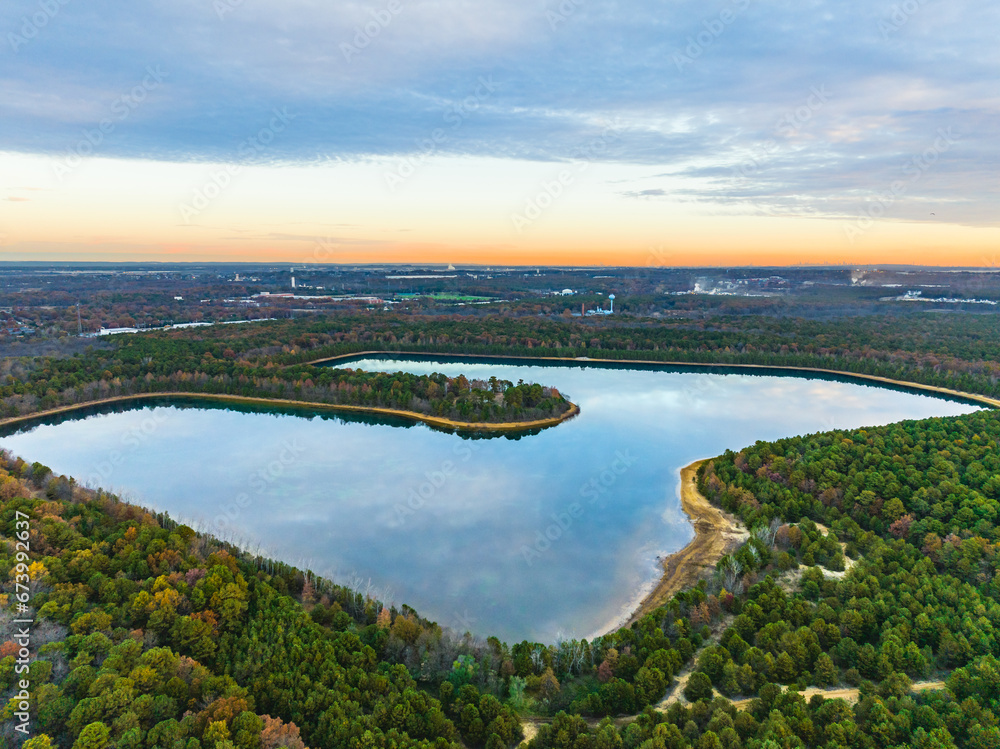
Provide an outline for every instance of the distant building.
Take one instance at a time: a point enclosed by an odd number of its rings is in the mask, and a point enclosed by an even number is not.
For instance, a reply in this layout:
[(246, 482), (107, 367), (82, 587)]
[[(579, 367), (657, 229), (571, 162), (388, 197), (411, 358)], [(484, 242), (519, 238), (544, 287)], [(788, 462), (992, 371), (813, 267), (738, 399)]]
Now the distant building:
[(615, 297), (614, 293), (608, 296), (610, 303), (610, 309), (604, 309), (600, 307), (593, 310), (586, 310), (584, 314), (587, 316), (602, 315), (610, 315), (614, 314), (613, 306)]

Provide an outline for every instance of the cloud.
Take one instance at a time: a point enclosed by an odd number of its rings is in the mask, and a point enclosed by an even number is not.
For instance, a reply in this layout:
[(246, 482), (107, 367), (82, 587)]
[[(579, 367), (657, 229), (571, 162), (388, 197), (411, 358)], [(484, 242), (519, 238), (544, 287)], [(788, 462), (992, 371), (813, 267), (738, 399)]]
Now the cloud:
[[(275, 3), (264, 0), (157, 0), (125, 7), (107, 0), (66, 4), (28, 39), (38, 0), (9, 0), (5, 16), (13, 21), (6, 40), (0, 84), (0, 141), (7, 150), (60, 155), (72, 152), (109, 117), (116, 128), (92, 148), (97, 155), (183, 161), (324, 162), (424, 153), (430, 141), (436, 154), (569, 161), (615, 122), (622, 135), (592, 159), (647, 165), (686, 186), (630, 185), (623, 196), (706, 202), (730, 211), (848, 215), (894, 182), (909, 160), (931, 148), (942, 128), (961, 135), (891, 207), (897, 216), (923, 217), (934, 204), (969, 224), (995, 223), (996, 173), (1000, 160), (1000, 53), (995, 43), (1000, 7), (987, 0), (916, 4), (912, 13), (893, 3), (822, 0), (757, 3), (750, 0), (635, 2), (624, 5), (606, 0), (414, 0), (326, 3), (310, 0)], [(285, 131), (248, 155), (242, 145), (266, 128), (275, 108), (296, 115)], [(167, 72), (163, 85), (133, 98), (151, 65)], [(483, 80), (495, 87), (483, 97)]]
[(668, 191), (658, 188), (622, 192), (621, 194), (627, 197), (634, 198), (640, 198), (665, 197), (669, 195)]

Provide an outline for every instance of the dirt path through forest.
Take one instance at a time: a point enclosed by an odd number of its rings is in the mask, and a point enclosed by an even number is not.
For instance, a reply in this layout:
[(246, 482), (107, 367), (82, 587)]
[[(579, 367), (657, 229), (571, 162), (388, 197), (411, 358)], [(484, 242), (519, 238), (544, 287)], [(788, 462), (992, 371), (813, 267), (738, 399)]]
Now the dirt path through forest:
[[(799, 692), (807, 701), (816, 694), (828, 699), (842, 699), (852, 703), (858, 700), (859, 692), (858, 688), (845, 688), (839, 687), (827, 689), (813, 687)], [(927, 681), (913, 682), (910, 692), (915, 693), (926, 690), (936, 690), (945, 689), (945, 681)], [(739, 710), (744, 710), (751, 704), (752, 699), (733, 700), (732, 704)]]
[[(842, 699), (852, 704), (858, 702), (859, 692), (857, 688), (836, 687), (827, 689), (815, 687), (800, 691), (801, 696), (807, 701), (817, 694), (827, 699)], [(687, 669), (676, 677), (674, 685), (663, 700), (653, 708), (659, 712), (665, 712), (671, 704), (678, 701), (688, 704), (680, 695), (692, 670)], [(522, 727), (525, 737), (523, 742), (527, 742), (537, 736), (540, 727), (551, 722), (550, 718), (522, 718)], [(916, 693), (926, 690), (938, 690), (947, 688), (945, 682), (940, 680), (913, 682), (910, 693)], [(753, 698), (731, 701), (735, 708), (742, 711), (750, 708)], [(636, 720), (638, 715), (618, 717), (614, 721), (616, 726), (620, 728)], [(585, 718), (586, 722), (593, 728), (599, 724), (599, 720), (594, 718)], [(720, 696), (716, 690), (716, 696)]]
[[(827, 699), (843, 699), (850, 703), (858, 702), (859, 692), (858, 688), (822, 688), (812, 687), (798, 693), (807, 701), (817, 694)], [(664, 699), (653, 708), (659, 712), (665, 712), (671, 704), (678, 701), (687, 704), (680, 696), (692, 669), (687, 669), (676, 677), (674, 684)], [(552, 722), (547, 718), (522, 719), (522, 726), (525, 736), (525, 743), (536, 736), (541, 726)], [(927, 690), (939, 690), (947, 688), (943, 680), (929, 680), (912, 683), (911, 694)], [(736, 710), (745, 710), (750, 707), (753, 698), (731, 701)], [(621, 727), (634, 721), (638, 715), (615, 718), (616, 726)], [(587, 718), (587, 722), (592, 728), (598, 726), (598, 719)], [(720, 696), (717, 691), (715, 696)]]

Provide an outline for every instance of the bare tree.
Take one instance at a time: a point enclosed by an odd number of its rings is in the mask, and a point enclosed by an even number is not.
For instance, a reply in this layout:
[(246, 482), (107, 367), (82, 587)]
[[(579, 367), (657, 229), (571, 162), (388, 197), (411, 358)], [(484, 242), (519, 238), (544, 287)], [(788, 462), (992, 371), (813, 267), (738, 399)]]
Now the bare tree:
[(743, 571), (743, 565), (734, 557), (730, 556), (723, 567), (723, 577), (726, 589), (732, 591), (736, 590), (736, 586), (740, 579)]
[(585, 656), (585, 649), (583, 643), (575, 639), (569, 642), (560, 642), (560, 651), (565, 661), (567, 672), (571, 674), (578, 673), (582, 670), (583, 660)]
[(532, 663), (536, 671), (540, 671), (544, 662), (542, 656), (543, 650), (541, 646), (536, 646), (531, 653), (531, 657)]
[(778, 518), (772, 518), (772, 519), (768, 527), (768, 545), (773, 547), (778, 530), (782, 525), (782, 521)]

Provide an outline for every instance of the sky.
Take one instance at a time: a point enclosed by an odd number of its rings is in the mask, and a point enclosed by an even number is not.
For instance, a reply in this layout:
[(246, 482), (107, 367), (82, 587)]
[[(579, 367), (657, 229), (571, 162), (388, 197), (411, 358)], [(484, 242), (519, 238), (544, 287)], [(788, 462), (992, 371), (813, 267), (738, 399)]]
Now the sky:
[(6, 0), (0, 8), (0, 260), (231, 261), (630, 265), (926, 264), (992, 267), (1000, 264), (1000, 46), (1000, 5), (990, 0), (698, 0), (611, 2), (599, 0), (282, 0), (155, 0), (126, 4), (104, 0)]

